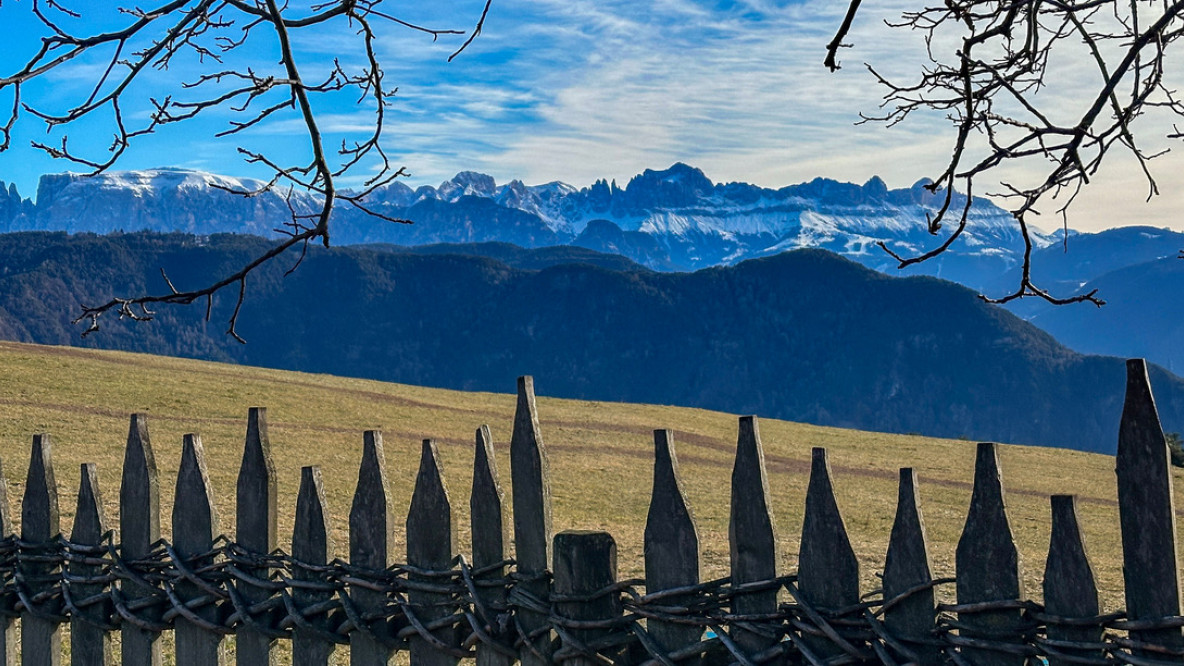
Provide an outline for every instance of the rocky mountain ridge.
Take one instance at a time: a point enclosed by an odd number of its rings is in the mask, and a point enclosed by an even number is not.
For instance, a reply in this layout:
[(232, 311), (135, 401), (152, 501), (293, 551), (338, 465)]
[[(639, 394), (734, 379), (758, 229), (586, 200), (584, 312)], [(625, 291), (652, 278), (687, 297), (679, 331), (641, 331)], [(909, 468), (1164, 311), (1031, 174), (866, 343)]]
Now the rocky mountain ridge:
[[(828, 249), (879, 271), (895, 271), (895, 262), (876, 245), (883, 241), (902, 254), (921, 252), (941, 242), (926, 231), (926, 217), (933, 214), (941, 202), (919, 182), (909, 188), (890, 190), (878, 176), (861, 185), (819, 178), (806, 183), (773, 189), (742, 183), (713, 183), (701, 170), (681, 163), (661, 171), (647, 170), (631, 179), (624, 188), (602, 179), (583, 189), (558, 182), (529, 186), (518, 180), (500, 185), (489, 175), (465, 171), (436, 187), (411, 188), (399, 181), (372, 194), (368, 204), (385, 215), (413, 220), (414, 225), (393, 225), (344, 206), (338, 212), (333, 239), (336, 244), (387, 243), (412, 246), (441, 243), (508, 242), (528, 248), (565, 244), (622, 255), (655, 270), (693, 270), (810, 246)], [(262, 182), (163, 167), (144, 171), (113, 172), (91, 177), (68, 174), (43, 175), (35, 204), (9, 188), (0, 199), (0, 231), (53, 230), (96, 232), (151, 230), (205, 234), (231, 232), (274, 236), (293, 210), (307, 213), (319, 202), (305, 193), (293, 193), (290, 198), (269, 192), (248, 198), (237, 193), (256, 191)], [(947, 278), (977, 289), (1017, 264), (1024, 248), (1010, 215), (987, 200), (975, 199), (965, 237), (945, 255), (909, 271)], [(1053, 237), (1037, 234), (1038, 245), (1050, 245)], [(966, 199), (955, 194), (953, 207), (960, 208)]]

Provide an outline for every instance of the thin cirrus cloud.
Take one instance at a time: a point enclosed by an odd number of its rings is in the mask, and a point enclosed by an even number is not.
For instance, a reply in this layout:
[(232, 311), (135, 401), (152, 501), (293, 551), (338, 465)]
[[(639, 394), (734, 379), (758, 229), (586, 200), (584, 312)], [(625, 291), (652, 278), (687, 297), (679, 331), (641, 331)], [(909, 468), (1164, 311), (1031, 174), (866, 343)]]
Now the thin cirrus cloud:
[[(849, 37), (856, 47), (840, 53), (845, 68), (833, 74), (823, 67), (824, 48), (842, 19), (847, 3), (817, 0), (494, 0), (483, 34), (453, 63), (446, 60), (465, 38), (445, 35), (434, 41), (429, 35), (387, 25), (377, 43), (388, 85), (400, 88), (387, 114), (385, 151), (413, 174), (409, 185), (436, 184), (462, 170), (486, 171), (502, 183), (515, 178), (534, 183), (562, 180), (581, 186), (603, 177), (623, 181), (646, 168), (663, 168), (678, 160), (697, 165), (716, 181), (742, 180), (774, 187), (822, 176), (860, 183), (877, 174), (896, 188), (941, 171), (953, 137), (948, 120), (934, 114), (890, 128), (875, 123), (856, 125), (861, 113), (876, 114), (883, 91), (862, 64), (869, 61), (889, 76), (909, 80), (926, 61), (921, 35), (886, 27), (882, 22), (918, 5), (907, 0), (889, 0), (865, 5)], [(1071, 225), (1086, 228), (1132, 222), (1169, 224), (1184, 195), (1170, 194), (1132, 220), (1129, 212), (1147, 193), (1127, 169), (1107, 171), (1086, 192)], [(156, 166), (188, 141), (187, 165), (237, 175), (261, 175), (242, 163), (233, 142), (208, 139), (226, 120), (220, 116), (129, 153), (125, 168)], [(328, 30), (292, 35), (308, 72), (338, 56), (346, 67), (363, 66), (355, 30), (343, 24)], [(353, 96), (339, 95), (317, 101), (322, 129), (330, 146), (364, 135), (373, 124), (373, 109)], [(472, 29), (485, 0), (457, 0), (402, 7), (400, 18), (428, 27)], [(298, 118), (289, 114), (236, 140), (286, 157), (304, 152), (290, 136), (304, 130)], [(1068, 58), (1058, 85), (1043, 94), (1070, 100), (1087, 90), (1097, 73)], [(16, 165), (48, 171), (64, 168), (41, 158), (23, 161), (0, 157), (0, 178), (23, 183), (36, 178)], [(63, 76), (56, 85), (77, 86), (94, 72), (91, 68)], [(275, 66), (274, 53), (245, 54), (262, 66)], [(1161, 174), (1184, 171), (1170, 154), (1159, 168)], [(1008, 176), (1028, 177), (1037, 172), (1020, 169)], [(348, 185), (360, 183), (367, 174), (359, 173)], [(0, 59), (11, 70), (13, 54)]]
[[(855, 127), (859, 108), (875, 112), (878, 99), (871, 75), (856, 67), (829, 74), (821, 64), (824, 46), (841, 17), (832, 3), (699, 3), (683, 0), (643, 3), (554, 0), (509, 0), (495, 5), (509, 20), (500, 25), (493, 20), (459, 71), (444, 74), (461, 80), (448, 86), (448, 95), (423, 94), (416, 85), (404, 87), (407, 105), (422, 114), (438, 105), (456, 108), (457, 100), (481, 100), (487, 124), (480, 142), (490, 147), (473, 165), (502, 179), (518, 177), (534, 183), (560, 178), (580, 185), (602, 177), (626, 178), (647, 167), (659, 168), (679, 159), (705, 167), (716, 180), (750, 180), (771, 187), (823, 175), (861, 181), (878, 172), (893, 184), (906, 185), (927, 174), (918, 167), (938, 168), (944, 149), (930, 129)], [(479, 71), (516, 94), (503, 99), (488, 94), (490, 78), (478, 83), (467, 80)], [(474, 141), (467, 130), (456, 136), (447, 132), (432, 137), (441, 144)], [(899, 53), (900, 43), (871, 43), (862, 52)], [(914, 149), (911, 159), (901, 159), (901, 151), (883, 150), (895, 140)], [(487, 53), (504, 54), (513, 53), (508, 62), (486, 67)], [(867, 160), (869, 148), (896, 160)], [(528, 48), (515, 48), (516, 36), (529, 35)], [(448, 173), (423, 173), (426, 180), (445, 178)], [(922, 148), (937, 148), (930, 155), (920, 155)]]

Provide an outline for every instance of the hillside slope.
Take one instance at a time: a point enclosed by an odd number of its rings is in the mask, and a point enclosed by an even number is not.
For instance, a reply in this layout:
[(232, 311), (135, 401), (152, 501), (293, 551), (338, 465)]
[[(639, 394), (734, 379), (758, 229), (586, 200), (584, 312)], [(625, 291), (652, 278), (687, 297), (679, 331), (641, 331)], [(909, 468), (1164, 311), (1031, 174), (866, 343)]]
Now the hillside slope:
[(1097, 289), (1109, 299), (1105, 307), (1034, 308), (1030, 322), (1054, 335), (1067, 346), (1085, 353), (1105, 354), (1126, 353), (1145, 357), (1177, 372), (1184, 371), (1184, 349), (1180, 344), (1184, 329), (1184, 261), (1172, 256), (1125, 267), (1103, 274), (1082, 287), (1087, 290)]
[[(9, 487), (8, 506), (18, 508), (32, 433), (51, 432), (64, 529), (71, 525), (80, 462), (97, 462), (108, 516), (117, 517), (119, 474), (129, 412), (146, 412), (161, 477), (162, 531), (167, 536), (182, 433), (201, 433), (223, 533), (234, 534), (234, 493), (248, 406), (267, 406), (271, 444), (278, 479), (279, 547), (288, 548), (301, 465), (321, 466), (336, 554), (347, 552), (346, 524), (365, 428), (383, 428), (394, 521), (401, 526), (413, 487), (421, 437), (436, 438), (460, 536), (458, 551), (468, 553), (468, 511), (474, 431), (482, 422), (491, 425), (506, 498), (510, 498), (508, 449), (515, 399), (509, 393), (469, 393), (135, 354), (0, 342), (0, 458)], [(653, 428), (673, 428), (686, 491), (699, 525), (705, 578), (727, 575), (728, 480), (736, 443), (736, 416), (694, 409), (554, 399), (546, 382), (536, 382), (542, 436), (549, 451), (555, 529), (605, 529), (612, 532), (620, 548), (620, 576), (629, 577), (641, 573), (641, 541), (650, 487)], [(972, 442), (840, 430), (765, 419), (760, 424), (783, 572), (794, 566), (812, 446), (828, 447), (837, 499), (861, 563), (864, 592), (876, 588), (895, 511), (897, 467), (916, 468), (935, 576), (951, 575), (956, 543), (966, 518), (975, 449)], [(1037, 597), (1049, 535), (1048, 493), (1076, 493), (1082, 526), (1108, 612), (1122, 605), (1113, 457), (1057, 449), (1005, 446), (1000, 451), (1012, 528), (1020, 548), (1028, 594)], [(392, 558), (404, 558), (403, 528), (396, 527)], [(1184, 473), (1176, 470), (1177, 507), (1184, 501)], [(513, 389), (514, 377), (506, 376), (498, 389)]]
[[(585, 265), (559, 265), (536, 271), (518, 270), (488, 258), (404, 255), (347, 248), (312, 251), (301, 269), (285, 280), (279, 264), (249, 279), (250, 296), (238, 330), (251, 344), (241, 346), (223, 334), (233, 299), (229, 294), (215, 302), (211, 323), (203, 322), (204, 308), (165, 308), (149, 327), (106, 318), (103, 331), (80, 344), (471, 390), (494, 390), (518, 374), (533, 374), (553, 395), (576, 398), (676, 404), (863, 429), (1112, 451), (1122, 395), (1123, 367), (1119, 359), (1081, 356), (1001, 309), (981, 303), (970, 290), (931, 278), (891, 279), (824, 251), (801, 251), (688, 274), (616, 271)], [(103, 301), (115, 293), (161, 289), (160, 267), (180, 286), (199, 284), (242, 263), (267, 243), (251, 237), (130, 234), (108, 237), (29, 234), (0, 236), (0, 335), (20, 341), (79, 345), (79, 328), (68, 324), (79, 302)], [(1184, 382), (1157, 369), (1153, 373), (1166, 429), (1179, 430), (1184, 423)]]

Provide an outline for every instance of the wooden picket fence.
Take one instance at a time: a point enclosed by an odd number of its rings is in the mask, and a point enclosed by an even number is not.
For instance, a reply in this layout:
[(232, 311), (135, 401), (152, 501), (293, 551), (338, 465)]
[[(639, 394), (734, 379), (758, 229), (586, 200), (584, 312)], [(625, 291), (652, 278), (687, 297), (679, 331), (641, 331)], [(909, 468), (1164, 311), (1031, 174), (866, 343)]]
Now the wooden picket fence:
[[(120, 490), (118, 544), (101, 510), (94, 465), (84, 465), (74, 523), (68, 537), (61, 535), (49, 436), (36, 435), (21, 508), (20, 535), (13, 535), (3, 496), (0, 505), (0, 573), (0, 661), (15, 664), (17, 623), (22, 665), (60, 664), (63, 626), (69, 623), (70, 659), (76, 665), (111, 664), (115, 634), (123, 665), (160, 665), (162, 632), (173, 632), (177, 666), (222, 665), (231, 633), (238, 665), (273, 664), (278, 641), (290, 641), (294, 666), (324, 665), (341, 645), (353, 666), (386, 664), (401, 650), (418, 666), (452, 666), (471, 657), (481, 666), (597, 665), (692, 666), (787, 664), (937, 664), (1021, 666), (1026, 663), (1163, 665), (1184, 663), (1174, 512), (1167, 449), (1142, 361), (1129, 361), (1126, 401), (1119, 432), (1117, 467), (1127, 611), (1101, 616), (1093, 574), (1083, 548), (1073, 496), (1052, 496), (1052, 534), (1041, 605), (1022, 598), (1016, 549), (1008, 523), (994, 444), (979, 444), (970, 511), (957, 550), (955, 579), (934, 579), (927, 552), (915, 473), (901, 469), (897, 512), (882, 573), (883, 589), (861, 595), (857, 562), (835, 500), (825, 450), (814, 449), (796, 574), (778, 573), (758, 420), (741, 417), (731, 492), (731, 573), (727, 579), (701, 582), (697, 533), (683, 493), (670, 431), (656, 431), (653, 493), (644, 538), (645, 580), (617, 581), (615, 543), (601, 532), (552, 532), (547, 454), (539, 434), (532, 381), (521, 377), (511, 448), (514, 557), (507, 556), (509, 527), (487, 427), (477, 430), (471, 505), (472, 550), (458, 556), (450, 504), (432, 441), (425, 441), (406, 526), (406, 564), (389, 562), (393, 523), (380, 432), (367, 432), (349, 523), (349, 562), (328, 559), (327, 518), (318, 468), (302, 470), (290, 551), (277, 550), (276, 487), (263, 409), (251, 409), (237, 491), (237, 533), (233, 540), (217, 533), (201, 441), (195, 434), (185, 436), (168, 541), (161, 538), (158, 477), (145, 418), (132, 415)], [(937, 604), (934, 587), (948, 582), (956, 587), (956, 604)]]

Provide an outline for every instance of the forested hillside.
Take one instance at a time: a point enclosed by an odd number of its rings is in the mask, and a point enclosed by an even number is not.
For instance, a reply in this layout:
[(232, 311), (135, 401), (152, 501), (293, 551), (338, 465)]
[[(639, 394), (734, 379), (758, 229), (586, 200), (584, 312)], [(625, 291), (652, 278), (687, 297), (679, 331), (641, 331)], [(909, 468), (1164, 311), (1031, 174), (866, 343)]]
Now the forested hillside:
[[(801, 251), (688, 274), (673, 274), (572, 263), (526, 271), (487, 257), (389, 252), (363, 248), (313, 249), (301, 269), (285, 279), (285, 265), (273, 265), (248, 279), (248, 298), (238, 329), (250, 344), (240, 345), (223, 334), (234, 294), (217, 298), (207, 324), (204, 306), (162, 309), (148, 325), (104, 317), (102, 332), (80, 340), (81, 327), (69, 324), (81, 302), (93, 303), (121, 293), (163, 290), (162, 267), (180, 289), (230, 271), (270, 241), (251, 237), (136, 234), (101, 236), (29, 233), (0, 236), (0, 337), (21, 341), (106, 347), (365, 377), (438, 387), (490, 390), (504, 387), (509, 378), (528, 373), (553, 396), (684, 405), (856, 428), (1112, 451), (1122, 398), (1124, 369), (1119, 359), (1079, 355), (1000, 308), (984, 304), (968, 289), (932, 278), (889, 278), (825, 251)], [(1184, 426), (1184, 382), (1157, 368), (1151, 376), (1168, 430)]]

